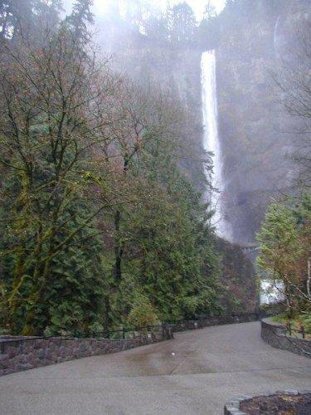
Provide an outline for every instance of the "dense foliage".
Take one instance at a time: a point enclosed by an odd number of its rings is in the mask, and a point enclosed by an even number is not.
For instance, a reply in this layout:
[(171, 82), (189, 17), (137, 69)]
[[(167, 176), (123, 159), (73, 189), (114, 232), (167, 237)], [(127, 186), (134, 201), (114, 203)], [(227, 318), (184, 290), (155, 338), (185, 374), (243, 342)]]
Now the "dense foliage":
[(265, 271), (267, 277), (275, 280), (282, 281), (284, 285), (284, 292), (287, 303), (289, 316), (303, 312), (310, 313), (311, 298), (310, 287), (310, 277), (311, 217), (311, 199), (310, 194), (305, 193), (299, 198), (290, 199), (285, 202), (275, 203), (270, 206), (267, 212), (266, 217), (258, 236), (258, 240), (260, 243), (261, 254), (258, 258), (258, 264), (261, 269)]
[(197, 158), (198, 149), (191, 150), (188, 140), (191, 130), (185, 128), (189, 116), (177, 99), (157, 89), (142, 90), (126, 79), (112, 73), (107, 62), (98, 62), (91, 50), (88, 26), (92, 20), (89, 0), (77, 0), (70, 16), (62, 21), (59, 14), (60, 1), (23, 0), (25, 12), (12, 0), (3, 0), (0, 5), (1, 34), (0, 93), (2, 105), (0, 111), (0, 167), (1, 173), (0, 206), (0, 325), (13, 334), (62, 334), (91, 335), (124, 325), (144, 325), (190, 317), (198, 313), (219, 311), (217, 300), (218, 263), (215, 246), (215, 238), (206, 209), (193, 178), (204, 182), (204, 168), (209, 169), (211, 161), (208, 155), (201, 157), (196, 175), (189, 173), (187, 159)]

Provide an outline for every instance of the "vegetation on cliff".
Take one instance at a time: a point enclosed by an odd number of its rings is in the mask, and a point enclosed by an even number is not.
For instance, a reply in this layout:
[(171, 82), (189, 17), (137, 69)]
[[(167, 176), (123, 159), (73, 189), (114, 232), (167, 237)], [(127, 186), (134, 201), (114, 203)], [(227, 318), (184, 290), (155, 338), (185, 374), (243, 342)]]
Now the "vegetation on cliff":
[(281, 59), (280, 66), (274, 75), (275, 82), (282, 95), (282, 102), (289, 115), (299, 121), (295, 131), (295, 143), (289, 154), (296, 166), (295, 187), (287, 197), (283, 196), (283, 200), (276, 202), (269, 206), (265, 219), (258, 235), (261, 253), (258, 259), (258, 264), (272, 280), (281, 280), (284, 285), (284, 290), (287, 306), (287, 314), (289, 318), (298, 318), (310, 331), (311, 301), (311, 199), (310, 187), (311, 171), (310, 154), (311, 96), (310, 81), (311, 19), (311, 14), (300, 13), (295, 15), (295, 19), (290, 19), (288, 23), (292, 33), (291, 43), (294, 47), (288, 51)]
[[(212, 167), (209, 156), (188, 145), (191, 134), (191, 117), (177, 98), (152, 87), (146, 90), (138, 87), (127, 79), (112, 72), (107, 61), (98, 62), (92, 53), (87, 26), (92, 19), (89, 0), (77, 0), (70, 16), (62, 21), (58, 15), (60, 1), (23, 1), (24, 12), (13, 0), (1, 2), (1, 78), (0, 143), (1, 153), (0, 264), (1, 326), (13, 334), (58, 334), (91, 335), (129, 324), (144, 325), (166, 320), (170, 321), (193, 316), (197, 313), (218, 312), (218, 264), (214, 232), (194, 178), (205, 181), (204, 170)], [(191, 160), (196, 160), (189, 173), (188, 165)]]
[(305, 323), (307, 329), (310, 325), (311, 301), (311, 263), (310, 259), (311, 235), (311, 199), (310, 194), (304, 193), (299, 199), (295, 198), (291, 198), (282, 203), (281, 202), (270, 205), (266, 214), (265, 220), (258, 234), (258, 240), (260, 244), (260, 255), (258, 258), (258, 266), (264, 271), (266, 278), (276, 281), (282, 281), (285, 288), (281, 290), (285, 297), (287, 308), (286, 317), (292, 319), (300, 319), (300, 321)]

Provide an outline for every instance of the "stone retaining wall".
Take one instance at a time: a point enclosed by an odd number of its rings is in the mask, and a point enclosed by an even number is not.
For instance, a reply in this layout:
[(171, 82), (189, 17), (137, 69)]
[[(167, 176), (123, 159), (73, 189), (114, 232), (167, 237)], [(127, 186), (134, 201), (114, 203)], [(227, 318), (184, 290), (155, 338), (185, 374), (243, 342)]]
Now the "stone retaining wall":
[(172, 324), (166, 324), (147, 333), (137, 333), (133, 338), (116, 340), (103, 338), (89, 339), (65, 338), (55, 337), (53, 338), (0, 336), (0, 376), (20, 371), (91, 356), (119, 352), (136, 347), (153, 343), (173, 338), (173, 332), (178, 332), (199, 329), (206, 327), (218, 325), (240, 323), (256, 321), (260, 318), (259, 314), (253, 313), (233, 316), (203, 317), (196, 320), (184, 321)]
[(261, 321), (261, 336), (264, 341), (273, 347), (285, 350), (301, 355), (311, 358), (311, 341), (298, 338), (291, 336), (286, 336), (286, 327), (269, 319), (265, 319)]
[(29, 369), (36, 368), (80, 358), (118, 352), (144, 345), (150, 344), (173, 338), (172, 330), (168, 327), (160, 327), (158, 331), (154, 331), (151, 333), (139, 334), (134, 338), (130, 339), (112, 340), (103, 338), (93, 339), (62, 338), (58, 337), (53, 338), (25, 337), (6, 337), (0, 338), (0, 376)]

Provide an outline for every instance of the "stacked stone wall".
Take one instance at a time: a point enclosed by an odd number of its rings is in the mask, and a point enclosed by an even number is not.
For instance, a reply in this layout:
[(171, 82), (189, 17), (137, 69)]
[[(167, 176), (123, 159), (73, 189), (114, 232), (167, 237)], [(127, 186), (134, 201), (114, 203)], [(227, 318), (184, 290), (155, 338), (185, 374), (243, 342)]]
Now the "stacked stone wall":
[(258, 313), (246, 313), (246, 314), (223, 316), (201, 316), (195, 320), (181, 321), (135, 332), (131, 332), (129, 338), (116, 340), (104, 338), (95, 338), (89, 339), (58, 337), (45, 338), (41, 337), (5, 336), (0, 337), (0, 376), (21, 371), (63, 362), (80, 358), (119, 352), (137, 347), (171, 339), (173, 338), (173, 332), (177, 332), (200, 329), (207, 327), (219, 325), (243, 323), (260, 320), (261, 315)]
[(309, 340), (287, 335), (286, 327), (280, 324), (275, 323), (269, 319), (264, 319), (261, 323), (261, 336), (264, 341), (273, 347), (280, 349), (286, 350), (291, 352), (311, 358), (311, 341)]
[(0, 376), (26, 370), (63, 362), (84, 357), (114, 353), (170, 339), (173, 337), (171, 328), (163, 327), (159, 327), (159, 329), (146, 333), (137, 333), (133, 338), (116, 340), (101, 338), (88, 339), (68, 338), (55, 337), (51, 338), (29, 337), (15, 337), (9, 336), (0, 338)]

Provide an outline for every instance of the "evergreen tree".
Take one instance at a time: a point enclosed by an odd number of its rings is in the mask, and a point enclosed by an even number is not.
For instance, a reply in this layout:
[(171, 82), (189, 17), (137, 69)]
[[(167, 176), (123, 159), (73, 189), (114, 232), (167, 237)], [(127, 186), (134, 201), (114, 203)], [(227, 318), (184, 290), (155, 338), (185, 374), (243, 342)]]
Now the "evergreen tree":
[[(47, 328), (53, 332), (64, 330), (68, 332), (78, 331), (88, 333), (99, 317), (103, 321), (103, 316), (96, 312), (103, 305), (102, 289), (105, 283), (99, 252), (100, 244), (94, 224), (94, 216), (103, 208), (85, 203), (87, 187), (88, 149), (98, 142), (97, 132), (98, 124), (94, 124), (93, 112), (105, 93), (105, 84), (92, 84), (97, 73), (93, 63), (85, 54), (80, 43), (75, 41), (70, 31), (62, 30), (53, 36), (47, 36), (43, 45), (29, 45), (28, 40), (21, 37), (16, 45), (7, 45), (7, 58), (1, 65), (3, 104), (0, 116), (0, 130), (1, 162), (7, 169), (4, 179), (2, 196), (6, 209), (2, 257), (4, 266), (2, 304), (7, 308), (6, 321), (13, 333), (40, 334)], [(71, 307), (74, 311), (73, 316), (60, 315)]]
[[(189, 178), (194, 171), (204, 182), (201, 157), (193, 156), (191, 175), (185, 161), (185, 154), (189, 155), (190, 120), (175, 100), (154, 91), (143, 91), (103, 66), (99, 67), (87, 51), (90, 45), (87, 28), (92, 18), (89, 0), (80, 0), (75, 3), (72, 14), (53, 28), (43, 22), (33, 27), (46, 35), (38, 40), (33, 31), (14, 31), (13, 41), (5, 34), (0, 65), (1, 78), (0, 139), (1, 188), (0, 229), (0, 322), (13, 334), (90, 335), (122, 325), (153, 324), (160, 321), (190, 317), (199, 312), (212, 312), (218, 309), (217, 288), (218, 259), (215, 253), (214, 236), (200, 195)], [(30, 7), (31, 19), (47, 16), (57, 23), (58, 0), (48, 3), (39, 0)]]
[(276, 203), (272, 204), (268, 210), (263, 224), (258, 235), (258, 240), (260, 244), (260, 255), (258, 258), (258, 266), (265, 271), (269, 278), (283, 281), (285, 289), (284, 293), (286, 297), (290, 316), (296, 310), (303, 308), (306, 301), (310, 303), (311, 299), (307, 289), (307, 265), (310, 252), (310, 239), (311, 235), (310, 220), (310, 195), (304, 195), (302, 199), (293, 205), (291, 201), (286, 204)]
[(179, 319), (192, 317), (197, 313), (206, 313), (219, 311), (217, 300), (217, 257), (215, 253), (213, 234), (207, 223), (206, 207), (200, 203), (200, 196), (180, 172), (174, 160), (173, 152), (169, 151), (170, 145), (159, 137), (159, 133), (151, 129), (144, 138), (145, 144), (142, 155), (134, 163), (130, 172), (137, 186), (131, 190), (136, 194), (137, 202), (130, 206), (123, 218), (122, 233), (124, 256), (123, 280), (121, 284), (120, 297), (116, 304), (123, 304), (123, 315), (128, 314), (137, 295), (145, 295), (153, 308), (156, 315), (163, 321), (175, 321)]
[(193, 42), (196, 31), (196, 21), (194, 13), (190, 6), (185, 2), (183, 2), (174, 6), (168, 10), (168, 20), (169, 34), (171, 42), (176, 44), (180, 43), (185, 44), (190, 44)]
[(73, 6), (72, 13), (66, 19), (65, 23), (67, 23), (69, 27), (73, 34), (73, 38), (77, 41), (81, 41), (84, 43), (90, 40), (89, 25), (94, 23), (94, 17), (91, 8), (93, 4), (93, 0), (75, 0)]
[[(24, 36), (32, 37), (33, 40), (41, 36), (40, 30), (48, 28), (55, 28), (59, 22), (59, 14), (62, 4), (61, 0), (52, 0), (49, 2), (42, 0), (0, 0), (0, 41), (6, 39), (13, 39), (20, 34)], [(44, 39), (36, 39), (37, 42)]]

